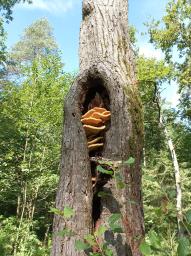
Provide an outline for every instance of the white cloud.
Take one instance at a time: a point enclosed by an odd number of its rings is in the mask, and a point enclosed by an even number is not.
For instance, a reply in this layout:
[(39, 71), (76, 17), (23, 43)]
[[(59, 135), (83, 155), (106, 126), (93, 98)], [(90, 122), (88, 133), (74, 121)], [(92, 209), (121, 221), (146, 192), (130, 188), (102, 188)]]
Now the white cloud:
[(139, 52), (142, 56), (143, 55), (148, 58), (157, 58), (155, 59), (160, 60), (164, 58), (164, 56), (162, 52), (162, 51), (159, 50), (154, 48), (151, 44), (147, 43), (143, 43), (145, 44), (140, 44), (139, 48)]
[(72, 9), (77, 1), (75, 0), (33, 0), (33, 3), (31, 4), (23, 3), (25, 4), (18, 5), (18, 8), (22, 8), (34, 10), (36, 9), (46, 11), (50, 13), (59, 14), (64, 13)]

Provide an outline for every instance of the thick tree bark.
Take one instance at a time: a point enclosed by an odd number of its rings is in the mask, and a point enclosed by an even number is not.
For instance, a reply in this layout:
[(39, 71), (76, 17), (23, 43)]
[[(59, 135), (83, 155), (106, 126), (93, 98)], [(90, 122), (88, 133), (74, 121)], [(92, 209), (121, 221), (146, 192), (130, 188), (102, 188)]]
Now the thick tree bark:
[[(83, 19), (81, 27), (80, 42), (80, 72), (73, 85), (66, 100), (64, 109), (65, 115), (63, 136), (62, 157), (61, 176), (56, 201), (56, 208), (63, 209), (66, 205), (72, 207), (75, 211), (75, 216), (66, 222), (59, 216), (55, 216), (54, 221), (54, 232), (52, 252), (52, 256), (67, 256), (88, 255), (85, 253), (76, 251), (75, 246), (75, 240), (79, 239), (83, 239), (86, 234), (92, 233), (95, 225), (95, 219), (101, 223), (106, 223), (111, 213), (122, 213), (124, 232), (113, 236), (108, 232), (105, 233), (104, 239), (109, 241), (114, 252), (114, 255), (127, 256), (131, 255), (136, 256), (141, 255), (139, 248), (144, 232), (142, 203), (141, 190), (141, 166), (143, 135), (143, 125), (141, 104), (137, 92), (134, 68), (134, 60), (129, 40), (127, 13), (128, 15), (127, 0), (83, 0)], [(110, 197), (98, 199), (93, 193), (91, 178), (92, 168), (95, 168), (91, 161), (87, 146), (87, 142), (86, 135), (80, 120), (82, 114), (87, 111), (92, 98), (97, 92), (102, 99), (104, 107), (111, 111), (111, 119), (109, 127), (105, 134), (105, 138), (103, 150), (95, 153), (101, 158), (105, 158), (114, 161), (121, 161), (126, 160), (131, 156), (135, 158), (135, 164), (131, 167), (125, 165), (119, 169), (125, 185), (123, 189), (116, 188), (114, 179), (109, 179), (107, 183), (102, 186), (101, 190), (110, 193)], [(69, 238), (63, 238), (56, 234), (62, 230), (66, 226), (75, 231), (75, 235)]]

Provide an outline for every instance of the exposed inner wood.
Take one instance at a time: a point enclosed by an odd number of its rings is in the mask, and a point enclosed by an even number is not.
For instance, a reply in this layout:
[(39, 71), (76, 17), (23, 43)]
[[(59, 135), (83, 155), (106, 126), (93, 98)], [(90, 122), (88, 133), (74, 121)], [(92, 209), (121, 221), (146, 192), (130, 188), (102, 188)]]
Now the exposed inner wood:
[(88, 112), (83, 113), (81, 121), (84, 125), (83, 126), (85, 130), (87, 138), (87, 144), (89, 151), (90, 160), (91, 168), (91, 176), (93, 192), (92, 209), (92, 216), (94, 232), (98, 225), (102, 210), (100, 197), (98, 192), (101, 192), (102, 188), (108, 181), (111, 177), (111, 175), (100, 173), (95, 169), (99, 163), (91, 162), (91, 156), (97, 156), (102, 157), (102, 151), (104, 144), (104, 134), (108, 128), (111, 115), (110, 111), (108, 111), (109, 107), (109, 97), (107, 92), (103, 85), (101, 84), (101, 80), (97, 79), (91, 80), (91, 84), (90, 88), (87, 92), (84, 103), (83, 109)]
[[(108, 110), (110, 110), (110, 103), (109, 96), (105, 88), (101, 79), (97, 78), (89, 78), (87, 82), (87, 91), (85, 96), (85, 100), (83, 104), (83, 109), (82, 113), (84, 114), (89, 110), (95, 107), (98, 107), (105, 108)], [(89, 85), (91, 86), (88, 86)]]
[(110, 125), (111, 112), (108, 110), (110, 109), (109, 102), (110, 104), (109, 96), (105, 88), (101, 79), (92, 77), (88, 79), (86, 86), (83, 87), (86, 88), (84, 91), (85, 96), (82, 96), (83, 101), (81, 106), (82, 110), (82, 114), (81, 121), (83, 123), (83, 127), (85, 131), (87, 139), (87, 144), (90, 156), (101, 155), (102, 150), (104, 146), (105, 136), (105, 132), (109, 129)]

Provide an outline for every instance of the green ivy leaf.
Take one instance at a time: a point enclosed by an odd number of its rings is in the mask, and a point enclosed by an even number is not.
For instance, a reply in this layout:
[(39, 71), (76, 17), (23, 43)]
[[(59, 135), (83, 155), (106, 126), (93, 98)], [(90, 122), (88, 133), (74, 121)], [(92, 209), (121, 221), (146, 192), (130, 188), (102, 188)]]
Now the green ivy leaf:
[(117, 224), (113, 224), (110, 226), (112, 231), (114, 232), (112, 233), (123, 233), (123, 230), (121, 226)]
[(105, 232), (107, 229), (108, 231), (107, 227), (106, 227), (102, 225), (101, 225), (95, 233), (96, 236), (98, 237), (102, 236)]
[(190, 241), (185, 237), (181, 237), (179, 240), (178, 249), (177, 247), (177, 252), (178, 256), (185, 256), (190, 255)]
[(118, 181), (117, 183), (117, 187), (118, 189), (122, 189), (125, 188), (125, 183), (122, 181)]
[(160, 238), (159, 238), (154, 230), (151, 230), (148, 235), (149, 237), (150, 242), (152, 246), (156, 248), (160, 248), (161, 247)]
[(67, 206), (65, 206), (63, 211), (56, 208), (50, 208), (50, 212), (51, 212), (57, 215), (61, 216), (65, 218), (72, 218), (70, 217), (74, 216), (75, 213), (73, 209)]
[(87, 242), (89, 245), (94, 246), (96, 244), (95, 237), (93, 235), (89, 234), (87, 235), (85, 235), (84, 238)]
[(74, 217), (75, 212), (73, 211), (75, 210), (67, 206), (65, 206), (64, 209), (63, 213), (64, 211), (64, 217), (67, 218), (67, 219), (72, 217), (73, 215)]
[(70, 237), (74, 235), (74, 232), (71, 230), (66, 228), (61, 231), (57, 232), (57, 235), (63, 237)]
[(105, 251), (105, 255), (108, 256), (113, 256), (113, 251), (109, 248), (108, 247)]
[(124, 164), (130, 165), (129, 166), (134, 164), (135, 163), (135, 159), (132, 157), (131, 157), (126, 161), (124, 161)]
[(109, 225), (111, 229), (114, 233), (122, 233), (123, 231), (123, 230), (120, 224), (118, 223), (121, 219), (121, 214), (119, 213), (115, 213), (111, 215), (108, 220)]
[(121, 218), (121, 214), (119, 213), (115, 213), (111, 215), (108, 219), (109, 224), (113, 224), (120, 220)]
[(96, 169), (98, 171), (105, 174), (112, 175), (113, 175), (113, 171), (104, 169), (102, 166), (98, 165)]
[(103, 165), (103, 164), (111, 167), (113, 166), (113, 162), (112, 161), (100, 160), (98, 162)]
[(116, 173), (115, 171), (115, 179), (118, 181), (122, 181), (123, 179), (120, 173)]
[(151, 255), (152, 253), (152, 251), (150, 245), (149, 245), (145, 242), (141, 243), (141, 244), (139, 248), (141, 252), (144, 256)]
[(75, 242), (75, 246), (76, 250), (81, 251), (88, 249), (91, 247), (89, 244), (85, 243), (80, 240), (76, 240)]
[(189, 224), (191, 224), (191, 210), (188, 210), (186, 213), (186, 219)]
[(100, 191), (97, 195), (99, 196), (97, 197), (103, 197), (101, 198), (111, 196), (111, 194), (103, 191)]
[(50, 211), (49, 212), (53, 213), (60, 216), (64, 216), (64, 212), (56, 208), (50, 208)]

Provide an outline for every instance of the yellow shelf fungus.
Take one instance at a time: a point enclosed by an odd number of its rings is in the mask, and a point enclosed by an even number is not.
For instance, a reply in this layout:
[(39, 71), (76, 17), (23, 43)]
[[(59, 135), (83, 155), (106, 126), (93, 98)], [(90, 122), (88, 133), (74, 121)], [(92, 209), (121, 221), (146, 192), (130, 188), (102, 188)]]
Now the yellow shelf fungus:
[(99, 137), (89, 140), (88, 138), (88, 146), (99, 142), (103, 140), (103, 137)]
[(94, 151), (98, 149), (103, 147), (103, 137), (98, 135), (106, 129), (106, 125), (102, 125), (107, 122), (110, 119), (111, 113), (104, 108), (96, 107), (94, 107), (88, 111), (83, 115), (82, 116), (81, 122), (83, 123), (84, 130), (85, 130), (88, 142), (87, 144), (88, 146), (89, 151)]
[(103, 143), (97, 143), (95, 144), (89, 145), (88, 147), (89, 151), (91, 151), (99, 149), (101, 147), (103, 147)]
[(102, 119), (98, 118), (90, 117), (86, 118), (81, 119), (81, 121), (83, 124), (90, 125), (97, 125), (95, 126), (103, 124)]
[(104, 125), (100, 127), (96, 127), (91, 125), (83, 125), (84, 128), (87, 136), (90, 135), (94, 134), (95, 135), (96, 135), (100, 132), (104, 130), (105, 130), (106, 126)]

